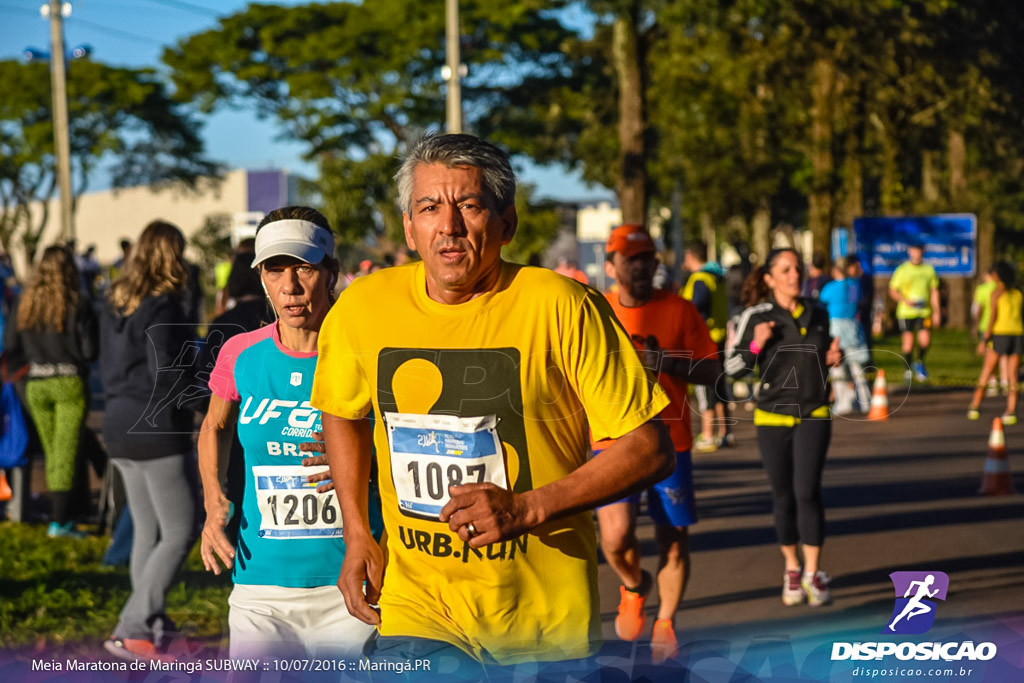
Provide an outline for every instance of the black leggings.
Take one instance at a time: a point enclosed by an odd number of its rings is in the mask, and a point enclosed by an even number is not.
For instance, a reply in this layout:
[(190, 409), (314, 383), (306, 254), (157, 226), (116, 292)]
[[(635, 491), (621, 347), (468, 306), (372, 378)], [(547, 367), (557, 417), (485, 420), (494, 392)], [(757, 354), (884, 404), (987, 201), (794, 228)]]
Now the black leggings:
[(759, 426), (757, 430), (759, 450), (772, 487), (774, 517), (778, 540), (781, 545), (794, 545), (799, 542), (807, 545), (821, 546), (824, 539), (824, 509), (822, 501), (821, 479), (831, 435), (831, 419), (806, 419), (794, 427)]

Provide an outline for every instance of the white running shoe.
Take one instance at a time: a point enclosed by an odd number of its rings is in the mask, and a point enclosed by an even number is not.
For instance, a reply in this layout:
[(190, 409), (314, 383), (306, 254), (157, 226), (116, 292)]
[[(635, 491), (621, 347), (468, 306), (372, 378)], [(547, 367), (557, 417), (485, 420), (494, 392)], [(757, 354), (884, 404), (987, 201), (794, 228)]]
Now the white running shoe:
[(802, 580), (801, 585), (807, 596), (808, 605), (812, 607), (821, 606), (830, 603), (832, 599), (829, 586), (831, 580), (828, 574), (819, 570), (813, 575), (804, 574)]
[(787, 570), (784, 575), (782, 594), (782, 600), (784, 605), (789, 606), (797, 605), (803, 602), (805, 597), (805, 592), (801, 585), (801, 572), (798, 568), (797, 570)]

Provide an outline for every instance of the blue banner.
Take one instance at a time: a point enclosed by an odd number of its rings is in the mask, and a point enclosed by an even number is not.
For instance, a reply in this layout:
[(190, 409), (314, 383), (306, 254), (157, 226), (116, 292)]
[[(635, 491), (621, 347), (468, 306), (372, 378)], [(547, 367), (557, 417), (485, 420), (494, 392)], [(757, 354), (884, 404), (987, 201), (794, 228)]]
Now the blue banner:
[(494, 436), (490, 431), (470, 432), (459, 432), (436, 429), (397, 427), (392, 430), (392, 448), (394, 452), (421, 455), (441, 455), (472, 458), (494, 455), (496, 451)]
[(891, 275), (898, 265), (907, 260), (907, 247), (918, 243), (924, 245), (924, 261), (932, 265), (940, 277), (969, 277), (976, 274), (976, 253), (977, 219), (973, 214), (945, 214), (930, 216), (883, 217), (867, 217), (854, 219), (854, 229), (857, 253), (862, 265), (869, 274), (882, 276)]

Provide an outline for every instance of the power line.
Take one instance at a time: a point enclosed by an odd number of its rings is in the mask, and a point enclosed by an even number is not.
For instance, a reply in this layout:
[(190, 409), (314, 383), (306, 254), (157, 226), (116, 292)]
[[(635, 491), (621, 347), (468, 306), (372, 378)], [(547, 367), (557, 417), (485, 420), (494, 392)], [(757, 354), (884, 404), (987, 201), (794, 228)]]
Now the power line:
[(149, 0), (150, 2), (200, 14), (217, 18), (221, 16), (221, 13), (202, 6), (179, 0)]
[(163, 44), (161, 40), (137, 34), (110, 27), (78, 17), (70, 20), (73, 24), (89, 27), (95, 30), (119, 37), (122, 39), (131, 41), (150, 46)]

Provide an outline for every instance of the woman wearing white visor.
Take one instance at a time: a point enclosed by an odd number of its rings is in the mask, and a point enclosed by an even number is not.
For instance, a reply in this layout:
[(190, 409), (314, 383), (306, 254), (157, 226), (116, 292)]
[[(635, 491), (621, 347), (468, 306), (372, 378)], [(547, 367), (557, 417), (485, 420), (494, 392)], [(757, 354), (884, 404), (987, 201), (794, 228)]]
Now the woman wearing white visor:
[[(326, 217), (311, 208), (291, 206), (273, 211), (257, 227), (254, 264), (278, 321), (261, 329), (229, 338), (220, 352), (209, 382), (212, 396), (199, 441), (199, 461), (207, 515), (200, 548), (206, 569), (219, 575), (222, 566), (231, 569), (235, 586), (229, 599), (230, 657), (263, 657), (357, 655), (373, 628), (349, 615), (336, 582), (345, 552), (340, 511), (333, 489), (321, 493), (306, 477), (315, 471), (303, 466), (301, 444), (310, 442), (321, 429), (319, 412), (309, 402), (317, 355), (317, 340), (321, 324), (331, 305), (340, 266), (333, 256), (334, 238)], [(221, 485), (220, 464), (229, 449), (223, 443), (236, 430), (245, 455), (246, 478), (237, 545), (232, 547), (223, 531), (232, 511)], [(376, 529), (380, 529), (378, 503)]]

